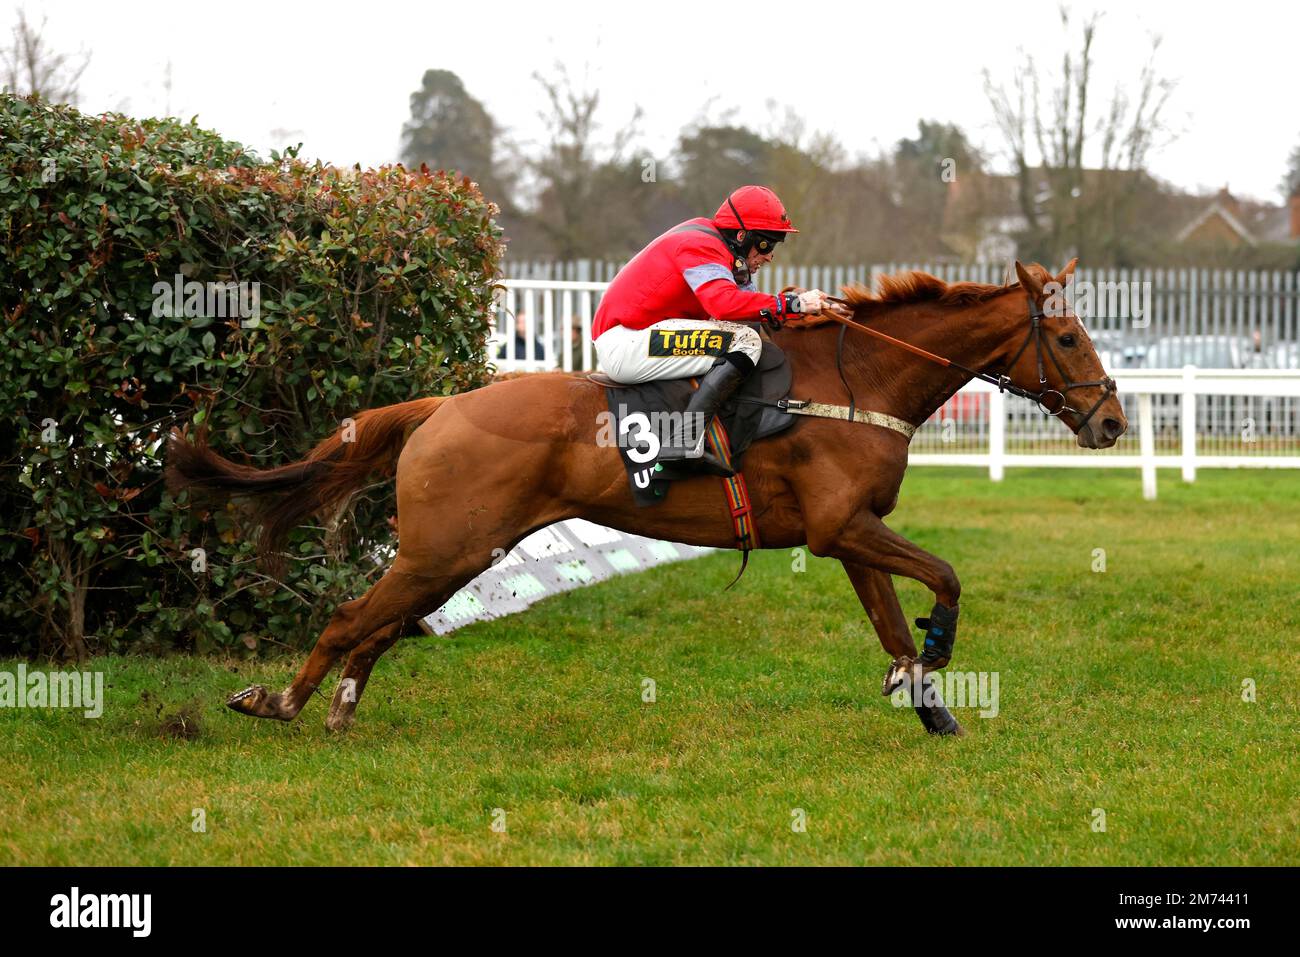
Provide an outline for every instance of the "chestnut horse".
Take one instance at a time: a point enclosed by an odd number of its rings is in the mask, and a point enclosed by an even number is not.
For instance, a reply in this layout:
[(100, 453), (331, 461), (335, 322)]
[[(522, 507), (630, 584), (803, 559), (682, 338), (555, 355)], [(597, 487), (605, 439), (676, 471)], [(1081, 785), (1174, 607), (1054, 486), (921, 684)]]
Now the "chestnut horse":
[[(376, 472), (396, 466), (399, 548), (390, 569), (362, 597), (340, 604), (293, 682), (280, 694), (256, 685), (230, 698), (229, 707), (247, 715), (293, 720), (339, 659), (348, 656), (325, 723), (332, 731), (348, 728), (377, 658), (502, 555), (535, 529), (576, 517), (640, 535), (704, 546), (733, 548), (733, 527), (714, 476), (677, 481), (665, 501), (652, 509), (635, 506), (618, 449), (596, 444), (598, 414), (607, 409), (605, 390), (582, 375), (556, 372), (519, 376), (455, 396), (426, 398), (360, 413), (348, 443), (338, 431), (297, 463), (263, 471), (236, 464), (174, 433), (169, 446), (168, 484), (256, 498), (263, 555), (273, 554), (291, 528), (317, 514), (335, 511)], [(952, 361), (948, 367), (849, 328), (842, 342), (842, 367), (836, 367), (838, 324), (810, 322), (772, 334), (793, 367), (793, 397), (843, 404), (846, 380), (860, 408), (921, 425), (975, 373), (1003, 375), (1010, 386), (1066, 398), (1051, 408), (1087, 448), (1109, 448), (1128, 427), (1121, 406), (1081, 323), (1068, 309), (1043, 310), (1055, 281), (1065, 285), (1075, 263), (1054, 277), (1040, 266), (1016, 264), (1018, 284), (947, 283), (921, 272), (883, 277), (877, 295), (857, 286), (846, 288), (846, 302), (856, 322)], [(763, 547), (785, 549), (805, 545), (816, 555), (839, 559), (891, 662), (885, 690), (949, 663), (961, 588), (952, 566), (889, 529), (883, 519), (894, 509), (908, 459), (908, 438), (899, 431), (872, 424), (802, 417), (791, 428), (748, 449), (743, 466)], [(949, 627), (939, 649), (919, 655), (890, 576), (919, 580), (936, 596), (935, 616)], [(929, 731), (961, 733), (942, 707), (928, 715), (917, 707)]]

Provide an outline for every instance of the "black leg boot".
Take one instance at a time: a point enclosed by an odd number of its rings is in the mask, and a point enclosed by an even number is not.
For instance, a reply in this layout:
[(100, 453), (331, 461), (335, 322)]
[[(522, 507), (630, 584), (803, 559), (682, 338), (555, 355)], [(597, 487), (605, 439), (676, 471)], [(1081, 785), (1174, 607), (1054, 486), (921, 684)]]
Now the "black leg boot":
[(743, 353), (733, 352), (718, 360), (701, 381), (683, 414), (681, 426), (677, 429), (671, 441), (659, 450), (658, 460), (667, 466), (728, 476), (735, 473), (706, 449), (706, 436), (708, 427), (713, 417), (754, 368), (754, 363)]

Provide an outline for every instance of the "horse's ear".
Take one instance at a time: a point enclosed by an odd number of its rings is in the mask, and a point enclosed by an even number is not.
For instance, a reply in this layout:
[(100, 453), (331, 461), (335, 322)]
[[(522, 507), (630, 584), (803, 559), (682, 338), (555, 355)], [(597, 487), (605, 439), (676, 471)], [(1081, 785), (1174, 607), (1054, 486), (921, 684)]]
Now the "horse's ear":
[(1015, 264), (1015, 269), (1021, 285), (1030, 296), (1036, 301), (1042, 298), (1043, 291), (1043, 283), (1038, 277), (1028, 270), (1017, 260)]
[(1075, 271), (1078, 261), (1077, 257), (1070, 261), (1056, 278), (1058, 283), (1062, 286), (1066, 286), (1070, 278)]

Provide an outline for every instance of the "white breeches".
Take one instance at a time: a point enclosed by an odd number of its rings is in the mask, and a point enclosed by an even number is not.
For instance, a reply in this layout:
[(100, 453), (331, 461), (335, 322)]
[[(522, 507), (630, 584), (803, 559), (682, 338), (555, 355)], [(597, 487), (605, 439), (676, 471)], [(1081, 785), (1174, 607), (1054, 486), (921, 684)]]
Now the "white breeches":
[(594, 342), (600, 368), (613, 380), (627, 385), (660, 379), (682, 378), (702, 375), (712, 368), (719, 357), (728, 352), (742, 352), (757, 365), (762, 349), (762, 340), (757, 330), (751, 325), (717, 320), (666, 319), (640, 330), (616, 325), (607, 330)]

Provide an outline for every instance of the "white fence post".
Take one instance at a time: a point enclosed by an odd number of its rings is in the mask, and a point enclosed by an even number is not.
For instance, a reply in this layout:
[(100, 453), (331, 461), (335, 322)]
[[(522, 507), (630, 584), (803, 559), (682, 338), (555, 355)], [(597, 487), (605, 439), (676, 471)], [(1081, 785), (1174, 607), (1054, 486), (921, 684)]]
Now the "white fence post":
[(1154, 500), (1157, 496), (1157, 478), (1154, 441), (1154, 420), (1152, 394), (1143, 392), (1138, 397), (1139, 441), (1139, 452), (1141, 463), (1143, 494), (1145, 500)]
[(1185, 365), (1183, 369), (1184, 388), (1180, 400), (1181, 404), (1180, 427), (1182, 459), (1182, 478), (1184, 482), (1194, 482), (1196, 477), (1196, 415), (1197, 409), (1196, 374), (1197, 370), (1195, 366)]
[(989, 393), (989, 478), (994, 481), (1000, 481), (1004, 478), (1005, 437), (1006, 414), (1005, 405), (1005, 394), (999, 390)]
[(573, 291), (565, 288), (561, 296), (561, 337), (562, 368), (566, 371), (573, 371), (572, 339), (573, 299)]
[(543, 367), (549, 368), (556, 365), (555, 357), (554, 296), (550, 291), (543, 293), (542, 303), (543, 307), (543, 322), (542, 337), (543, 355), (535, 357), (543, 362)]
[(593, 346), (591, 335), (591, 326), (593, 315), (593, 293), (588, 289), (581, 292), (581, 303), (582, 355), (583, 369), (591, 370), (597, 368), (592, 356)]

